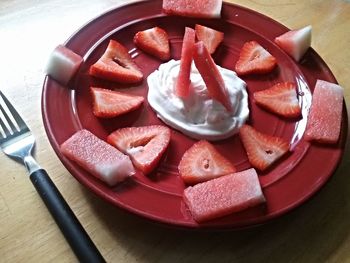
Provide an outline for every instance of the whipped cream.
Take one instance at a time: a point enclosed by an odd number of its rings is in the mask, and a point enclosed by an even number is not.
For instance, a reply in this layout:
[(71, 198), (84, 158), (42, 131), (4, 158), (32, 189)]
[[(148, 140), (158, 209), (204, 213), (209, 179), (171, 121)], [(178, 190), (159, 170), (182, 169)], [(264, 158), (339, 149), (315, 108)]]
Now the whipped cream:
[(219, 102), (210, 98), (205, 84), (194, 63), (192, 63), (190, 76), (191, 80), (190, 93), (188, 97), (184, 98), (177, 97), (175, 93), (175, 87), (180, 65), (180, 61), (171, 60), (168, 62), (160, 65), (158, 69), (149, 75), (147, 79), (149, 89), (148, 94), (148, 102), (160, 119), (168, 125), (195, 139), (218, 140), (224, 139), (236, 134), (247, 119), (249, 115), (248, 100), (248, 95), (246, 89), (246, 83), (238, 77), (236, 72), (217, 66), (225, 82), (229, 95), (233, 110), (232, 112), (228, 112), (224, 106)]

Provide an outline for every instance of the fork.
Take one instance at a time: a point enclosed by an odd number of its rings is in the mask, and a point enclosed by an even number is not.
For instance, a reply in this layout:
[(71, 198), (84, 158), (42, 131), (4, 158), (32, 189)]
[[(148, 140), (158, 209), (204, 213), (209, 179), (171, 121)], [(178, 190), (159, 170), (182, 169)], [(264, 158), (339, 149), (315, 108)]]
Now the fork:
[(50, 178), (45, 170), (40, 167), (33, 157), (31, 153), (35, 143), (35, 139), (27, 125), (9, 101), (0, 90), (0, 95), (2, 102), (0, 100), (0, 147), (7, 156), (21, 160), (28, 170), (30, 179), (51, 214), (80, 262), (106, 262), (82, 226), (61, 194)]

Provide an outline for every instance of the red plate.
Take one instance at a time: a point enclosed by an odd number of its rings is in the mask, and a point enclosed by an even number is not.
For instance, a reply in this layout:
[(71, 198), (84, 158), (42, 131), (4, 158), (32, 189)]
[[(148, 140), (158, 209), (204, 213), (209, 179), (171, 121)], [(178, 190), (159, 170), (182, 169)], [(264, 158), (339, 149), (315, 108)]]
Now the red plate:
[[(66, 167), (77, 180), (104, 199), (123, 209), (154, 221), (170, 225), (191, 228), (235, 228), (262, 223), (277, 217), (298, 206), (320, 189), (335, 171), (343, 153), (347, 132), (347, 119), (346, 110), (344, 105), (341, 138), (338, 145), (329, 147), (307, 143), (300, 139), (305, 127), (307, 111), (310, 105), (311, 93), (317, 79), (337, 82), (330, 70), (320, 57), (311, 48), (300, 63), (296, 63), (274, 44), (273, 39), (289, 29), (261, 14), (236, 5), (223, 3), (222, 19), (195, 19), (163, 15), (161, 11), (161, 0), (134, 3), (110, 11), (100, 16), (83, 27), (67, 41), (66, 46), (85, 58), (85, 63), (71, 85), (72, 89), (63, 88), (47, 76), (45, 80), (42, 97), (42, 108), (44, 124), (50, 141), (58, 156)], [(174, 130), (167, 155), (158, 169), (148, 177), (138, 174), (131, 180), (110, 188), (64, 157), (59, 149), (59, 145), (81, 128), (86, 128), (102, 139), (119, 127), (162, 124), (146, 101), (140, 110), (111, 120), (102, 120), (93, 116), (89, 86), (93, 85), (112, 89), (127, 88), (129, 92), (146, 97), (148, 89), (146, 79), (139, 85), (127, 87), (94, 79), (87, 75), (89, 67), (102, 55), (110, 39), (118, 40), (127, 47), (146, 77), (160, 65), (160, 61), (136, 49), (132, 41), (134, 34), (138, 31), (157, 26), (164, 28), (170, 36), (172, 57), (176, 59), (180, 58), (181, 44), (185, 26), (194, 27), (197, 22), (224, 32), (225, 36), (224, 42), (217, 51), (214, 58), (218, 64), (229, 69), (233, 69), (240, 49), (245, 41), (256, 40), (278, 59), (278, 68), (271, 75), (243, 77), (247, 83), (249, 94), (257, 90), (264, 89), (279, 81), (295, 81), (298, 85), (304, 118), (299, 122), (283, 120), (259, 108), (250, 100), (251, 113), (249, 122), (262, 132), (282, 137), (292, 142), (295, 147), (293, 151), (271, 169), (260, 176), (261, 183), (267, 200), (266, 206), (253, 208), (243, 212), (201, 224), (195, 223), (182, 200), (182, 194), (185, 187), (177, 172), (177, 165), (185, 150), (193, 144), (193, 140)], [(237, 135), (231, 138), (214, 143), (218, 150), (231, 160), (239, 171), (250, 167), (244, 149)]]

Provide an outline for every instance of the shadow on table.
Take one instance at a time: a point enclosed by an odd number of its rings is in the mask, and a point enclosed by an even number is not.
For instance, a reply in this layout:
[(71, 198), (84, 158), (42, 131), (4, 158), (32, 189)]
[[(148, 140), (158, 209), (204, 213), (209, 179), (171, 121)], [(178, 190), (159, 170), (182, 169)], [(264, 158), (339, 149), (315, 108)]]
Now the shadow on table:
[[(267, 224), (253, 228), (235, 231), (217, 232), (203, 232), (174, 229), (161, 226), (122, 211), (98, 198), (84, 189), (85, 196), (102, 223), (106, 225), (109, 232), (104, 235), (110, 237), (110, 247), (105, 247), (105, 257), (110, 262), (196, 262), (324, 262), (329, 259), (339, 263), (345, 260), (345, 247), (338, 249), (349, 237), (350, 229), (350, 176), (346, 176), (350, 168), (349, 160), (350, 150), (348, 145), (343, 160), (336, 173), (320, 192), (303, 205), (286, 215)], [(120, 255), (115, 246), (122, 246), (126, 254)]]

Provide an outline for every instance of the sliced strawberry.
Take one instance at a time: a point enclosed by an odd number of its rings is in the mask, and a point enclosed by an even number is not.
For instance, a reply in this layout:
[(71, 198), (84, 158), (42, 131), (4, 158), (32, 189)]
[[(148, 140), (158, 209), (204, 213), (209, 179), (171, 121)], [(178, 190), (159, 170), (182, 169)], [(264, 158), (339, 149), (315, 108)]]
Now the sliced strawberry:
[(285, 33), (275, 38), (275, 43), (279, 46), (287, 53), (297, 61), (299, 61), (303, 56), (311, 45), (311, 36), (312, 28), (310, 25), (303, 28), (296, 30), (292, 30)]
[(189, 88), (191, 81), (190, 79), (191, 65), (193, 58), (194, 47), (195, 41), (195, 32), (192, 28), (186, 27), (183, 42), (181, 54), (180, 67), (178, 78), (177, 77), (175, 92), (176, 90), (176, 95), (183, 98), (188, 96), (189, 92)]
[(289, 148), (288, 142), (281, 138), (264, 134), (258, 131), (252, 127), (248, 125), (243, 125), (240, 129), (239, 134), (242, 141), (248, 157), (249, 161), (253, 167), (263, 171), (276, 161), (283, 155), (288, 152)]
[(230, 99), (224, 80), (219, 71), (215, 63), (207, 49), (202, 41), (200, 41), (195, 44), (194, 59), (195, 64), (206, 85), (208, 92), (209, 96), (222, 104), (228, 111), (232, 111), (232, 107)]
[(214, 146), (207, 141), (201, 140), (195, 144), (185, 152), (178, 166), (179, 172), (185, 183), (190, 184), (194, 184), (205, 181), (235, 172), (236, 170), (234, 166), (214, 148)]
[(140, 96), (132, 95), (110, 90), (94, 87), (90, 88), (93, 100), (93, 112), (95, 116), (105, 118), (109, 118), (118, 116), (129, 112), (135, 110), (140, 107), (144, 100), (144, 98)]
[(170, 141), (170, 129), (165, 126), (157, 125), (152, 126), (134, 127), (121, 128), (117, 130), (111, 134), (107, 137), (107, 141), (114, 146), (124, 153), (129, 155), (134, 165), (145, 174), (148, 174), (156, 167), (165, 151), (167, 148)]
[(208, 50), (210, 54), (213, 54), (218, 46), (223, 41), (224, 37), (224, 33), (221, 32), (208, 27), (197, 24), (195, 26), (195, 30), (196, 36), (199, 41), (203, 41), (204, 44)]
[(154, 27), (149, 29), (142, 31), (136, 33), (133, 40), (135, 45), (139, 48), (145, 52), (150, 54), (162, 60), (169, 60), (170, 56), (170, 49), (168, 35), (166, 31), (159, 27)]
[(296, 90), (296, 84), (289, 82), (284, 82), (282, 83), (278, 83), (270, 88), (268, 89), (256, 92), (253, 95), (256, 103), (269, 110), (275, 113), (284, 117), (299, 117), (301, 113), (301, 108), (300, 108)]
[(265, 49), (258, 43), (255, 41), (245, 42), (240, 52), (239, 58), (236, 64), (235, 69), (238, 75), (244, 75), (253, 73), (258, 74), (262, 74), (271, 72), (275, 67), (277, 65), (277, 61), (275, 57), (274, 57)]
[(143, 75), (139, 68), (134, 62), (129, 54), (127, 49), (123, 45), (118, 42), (114, 40), (110, 40), (109, 44), (105, 52), (99, 60), (94, 64), (90, 67), (89, 74), (96, 77), (108, 80), (113, 81), (124, 83), (135, 83), (139, 82), (143, 79)]

